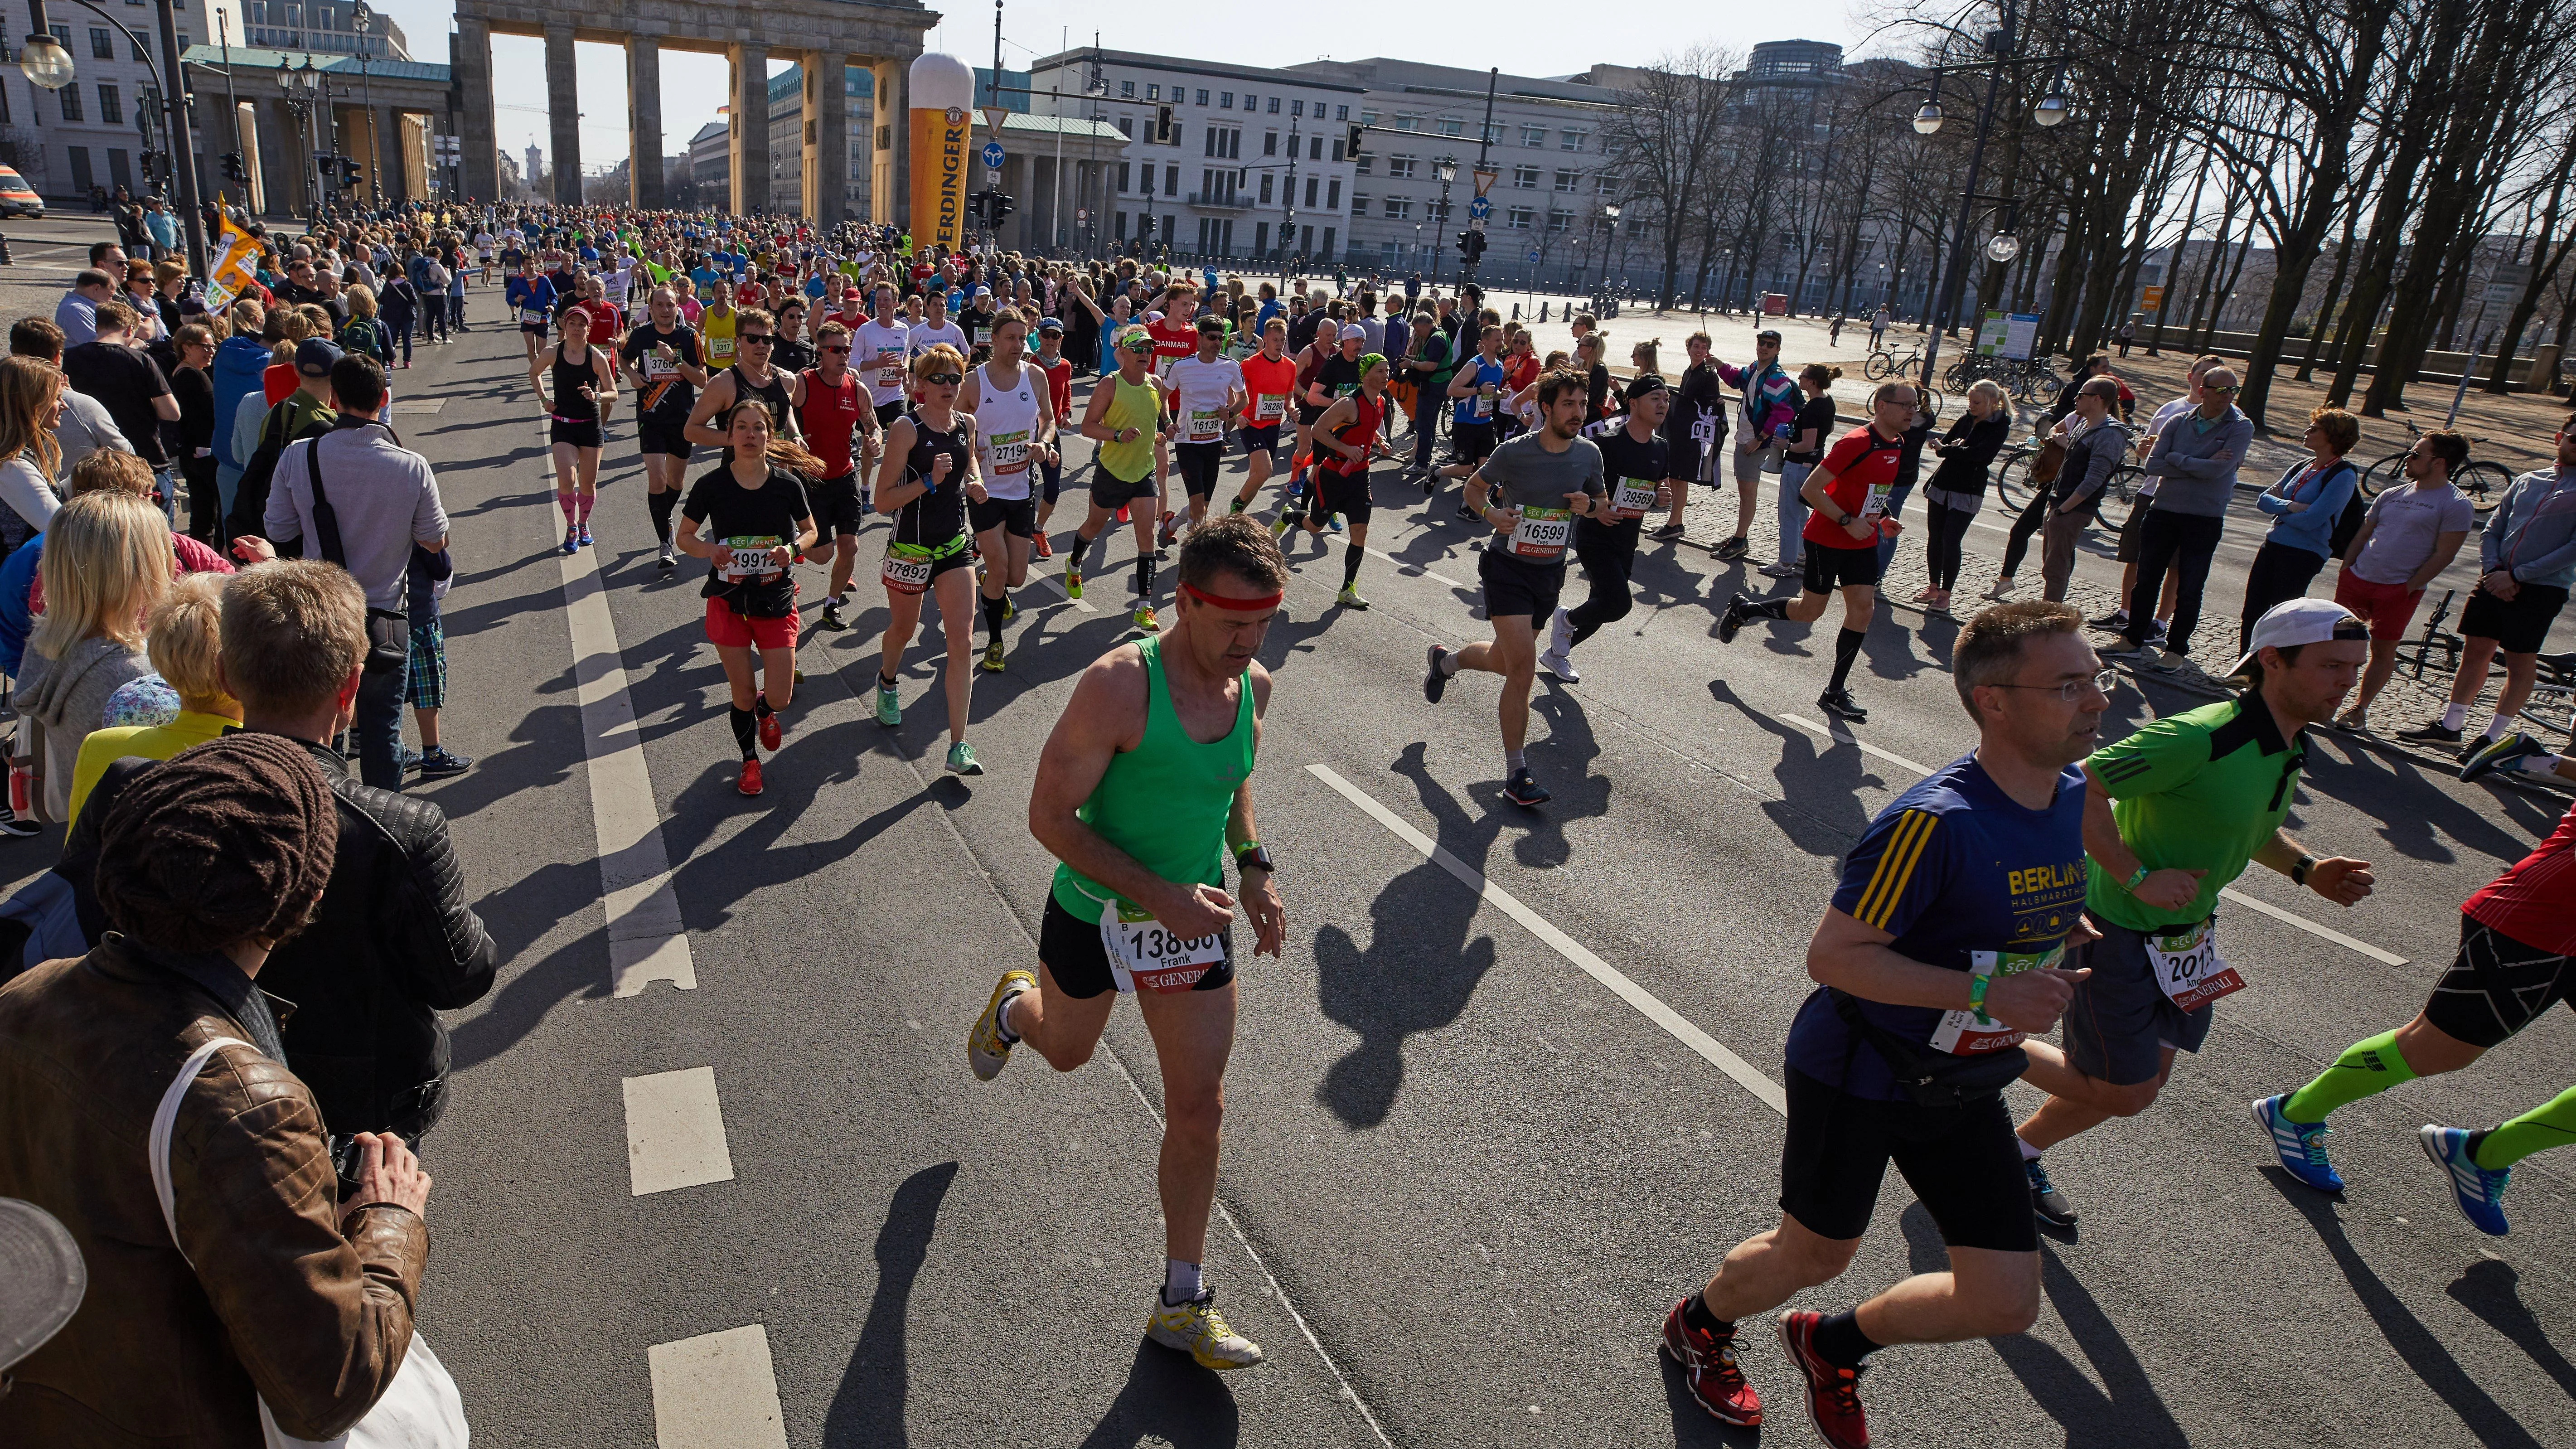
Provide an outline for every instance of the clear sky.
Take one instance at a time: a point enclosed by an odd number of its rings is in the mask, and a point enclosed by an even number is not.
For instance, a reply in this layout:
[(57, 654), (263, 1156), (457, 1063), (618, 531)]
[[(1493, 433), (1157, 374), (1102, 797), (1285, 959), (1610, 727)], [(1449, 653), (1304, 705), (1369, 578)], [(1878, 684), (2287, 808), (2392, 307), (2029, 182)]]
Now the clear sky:
[[(1658, 7), (1647, 26), (1539, 0), (1476, 0), (1473, 25), (1461, 28), (1453, 5), (1389, 6), (1378, 0), (1302, 0), (1291, 8), (1295, 21), (1272, 32), (1217, 23), (1193, 30), (1171, 22), (1190, 13), (1219, 19), (1226, 10), (1147, 7), (1110, 0), (1009, 0), (1003, 16), (1004, 66), (1024, 70), (1033, 57), (1092, 42), (1095, 27), (1102, 46), (1262, 66), (1386, 55), (1532, 74), (1532, 56), (1546, 55), (1548, 74), (1569, 74), (1601, 61), (1636, 65), (1698, 42), (1742, 50), (1759, 41), (1798, 38), (1835, 41), (1857, 50), (1865, 31), (1854, 0), (1832, 0), (1813, 9), (1725, 0), (1703, 7)], [(585, 44), (577, 47), (583, 169), (610, 168), (627, 156), (625, 62), (619, 47)], [(532, 142), (550, 149), (541, 40), (495, 36), (496, 131), (501, 147), (516, 157)], [(725, 100), (726, 64), (720, 56), (664, 51), (662, 85), (666, 154), (678, 154)], [(454, 13), (453, 0), (375, 0), (405, 31), (416, 59), (445, 62)], [(944, 18), (928, 46), (988, 66), (994, 48), (990, 7), (932, 1)], [(1672, 29), (1673, 17), (1691, 15), (1694, 33)]]

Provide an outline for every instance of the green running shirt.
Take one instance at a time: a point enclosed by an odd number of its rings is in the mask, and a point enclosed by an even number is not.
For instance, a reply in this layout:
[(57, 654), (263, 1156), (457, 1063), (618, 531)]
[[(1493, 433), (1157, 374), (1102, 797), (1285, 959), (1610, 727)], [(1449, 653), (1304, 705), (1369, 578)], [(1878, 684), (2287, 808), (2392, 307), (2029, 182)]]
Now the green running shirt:
[(2185, 868), (2206, 870), (2197, 896), (2180, 911), (2158, 911), (2137, 900), (2097, 862), (2088, 861), (2087, 910), (2135, 931), (2148, 932), (2197, 923), (2213, 914), (2217, 894), (2240, 876), (2254, 853), (2272, 838), (2292, 801), (2307, 745), (2285, 742), (2268, 707), (2252, 693), (2157, 720), (2086, 758), (2085, 769), (2112, 799), (2122, 838), (2148, 869)]
[[(1233, 728), (1218, 741), (1204, 745), (1191, 738), (1172, 707), (1159, 654), (1160, 636), (1139, 642), (1149, 686), (1148, 720), (1138, 748), (1114, 756), (1098, 785), (1077, 814), (1087, 824), (1158, 877), (1167, 881), (1222, 885), (1227, 825), (1235, 792), (1254, 767), (1253, 687), (1248, 672), (1239, 679), (1240, 703)], [(1060, 862), (1052, 888), (1053, 899), (1077, 920), (1096, 924), (1112, 891)]]

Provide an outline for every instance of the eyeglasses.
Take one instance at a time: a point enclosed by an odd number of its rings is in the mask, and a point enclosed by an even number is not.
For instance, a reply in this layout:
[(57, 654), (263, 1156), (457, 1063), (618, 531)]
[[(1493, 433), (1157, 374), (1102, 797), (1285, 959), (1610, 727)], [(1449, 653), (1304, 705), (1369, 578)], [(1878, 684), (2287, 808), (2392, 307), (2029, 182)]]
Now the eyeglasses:
[(953, 386), (962, 383), (963, 374), (956, 372), (935, 372), (922, 375), (920, 381), (927, 385), (940, 386)]
[(2202, 390), (2204, 394), (2213, 395), (2236, 395), (2241, 389), (2236, 386), (2219, 386), (2203, 385)]
[(770, 334), (742, 334), (737, 340), (744, 345), (770, 345), (774, 339)]
[(2053, 692), (2065, 703), (2073, 703), (2088, 689), (2108, 696), (2117, 681), (2117, 670), (2106, 667), (2089, 678), (2066, 681), (2058, 684), (2038, 685), (1996, 684), (1991, 687)]
[(821, 350), (828, 354), (849, 354), (853, 349), (848, 346), (840, 346), (826, 345)]

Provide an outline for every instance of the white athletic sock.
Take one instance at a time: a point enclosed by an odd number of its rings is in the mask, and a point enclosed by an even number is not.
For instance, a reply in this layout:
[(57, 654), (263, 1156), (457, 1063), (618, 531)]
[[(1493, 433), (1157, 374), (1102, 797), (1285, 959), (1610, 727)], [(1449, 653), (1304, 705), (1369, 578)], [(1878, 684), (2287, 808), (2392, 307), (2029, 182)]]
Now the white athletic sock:
[(1440, 658), (1440, 670), (1444, 677), (1454, 677), (1459, 670), (1459, 656), (1457, 651), (1447, 651)]
[(2489, 740), (2500, 738), (2509, 728), (2510, 722), (2505, 715), (2498, 713), (2491, 717), (2490, 721), (2482, 732), (2482, 738)]
[(1004, 998), (996, 1012), (996, 1022), (999, 1035), (1006, 1044), (1015, 1044), (1021, 1039), (1009, 1024), (1010, 1008), (1014, 1005), (1020, 993), (1015, 993)]
[(2517, 763), (2520, 771), (2544, 776), (2555, 775), (2563, 762), (2563, 757), (2555, 754), (2541, 754), (2528, 757)]
[(1516, 772), (1526, 768), (1526, 755), (1524, 749), (1507, 749), (1506, 754), (1507, 769)]
[(1177, 1306), (1195, 1299), (1202, 1291), (1201, 1266), (1176, 1259), (1166, 1258), (1166, 1277), (1162, 1293), (1165, 1306)]
[(2458, 730), (2464, 726), (2468, 707), (2464, 704), (2454, 703), (2447, 706), (2442, 718), (2442, 727), (2451, 730)]
[(2022, 1159), (2026, 1162), (2039, 1160), (2042, 1155), (2042, 1150), (2032, 1145), (2026, 1140), (2016, 1136), (2016, 1142), (2019, 1148)]

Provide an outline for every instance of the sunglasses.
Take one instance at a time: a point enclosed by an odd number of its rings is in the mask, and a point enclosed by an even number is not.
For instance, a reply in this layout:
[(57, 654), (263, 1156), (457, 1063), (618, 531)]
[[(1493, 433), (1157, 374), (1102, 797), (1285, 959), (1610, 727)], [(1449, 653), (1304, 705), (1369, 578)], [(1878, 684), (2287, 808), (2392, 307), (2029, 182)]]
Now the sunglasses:
[(2240, 391), (2240, 387), (2232, 386), (2223, 387), (2204, 385), (2202, 390), (2205, 394), (2226, 395), (2235, 395)]
[(773, 337), (769, 334), (743, 334), (738, 339), (742, 345), (770, 345), (773, 341)]
[(956, 372), (937, 372), (922, 375), (920, 381), (927, 385), (938, 386), (954, 386), (962, 383), (963, 374)]
[(848, 346), (835, 346), (827, 345), (821, 350), (828, 354), (849, 354), (853, 349)]

